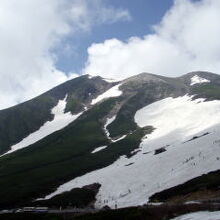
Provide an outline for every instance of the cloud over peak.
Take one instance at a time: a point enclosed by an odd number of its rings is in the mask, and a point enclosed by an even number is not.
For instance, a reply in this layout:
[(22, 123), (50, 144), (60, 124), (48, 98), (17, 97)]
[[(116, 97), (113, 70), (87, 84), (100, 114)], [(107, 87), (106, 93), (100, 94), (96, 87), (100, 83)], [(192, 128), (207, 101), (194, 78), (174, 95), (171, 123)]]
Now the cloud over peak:
[(0, 108), (5, 108), (33, 97), (68, 79), (65, 73), (58, 70), (55, 65), (56, 61), (56, 55), (53, 51), (66, 36), (80, 32), (89, 32), (93, 26), (102, 24), (111, 23), (121, 20), (127, 20), (131, 19), (129, 12), (123, 9), (116, 9), (107, 5), (105, 1), (99, 0), (84, 0), (11, 0), (1, 0), (0, 3), (0, 101)]
[(212, 71), (210, 72), (220, 73), (220, 43), (219, 39), (220, 33), (220, 0), (203, 0), (199, 1), (183, 0), (176, 0), (170, 10), (166, 13), (161, 22), (153, 27), (155, 33), (142, 37), (133, 37), (124, 42), (117, 39), (111, 39), (107, 40), (102, 43), (94, 44), (88, 49), (88, 59), (85, 67), (83, 71), (90, 74), (119, 79), (127, 77), (142, 72), (151, 72), (157, 74), (172, 76), (177, 76), (184, 73), (197, 70)]

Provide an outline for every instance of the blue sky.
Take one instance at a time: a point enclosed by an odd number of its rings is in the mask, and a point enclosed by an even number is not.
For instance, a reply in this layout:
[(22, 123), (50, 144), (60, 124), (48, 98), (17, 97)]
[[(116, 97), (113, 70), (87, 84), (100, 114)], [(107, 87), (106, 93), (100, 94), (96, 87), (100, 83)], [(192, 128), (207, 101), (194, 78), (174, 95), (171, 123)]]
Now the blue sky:
[(0, 0), (0, 109), (8, 107), (32, 98), (80, 74), (87, 74), (120, 80), (124, 79), (142, 72), (147, 72), (167, 76), (179, 76), (188, 72), (200, 70), (220, 73), (220, 64), (219, 60), (220, 54), (220, 0), (30, 0)]
[[(71, 35), (63, 39), (62, 44), (56, 48), (55, 52), (58, 56), (56, 64), (57, 68), (67, 73), (70, 72), (75, 72), (79, 73), (83, 67), (87, 59), (87, 48), (93, 43), (97, 43), (102, 42), (107, 39), (114, 38), (124, 41), (129, 38), (133, 36), (137, 36), (141, 37), (145, 35), (153, 32), (152, 25), (159, 23), (161, 19), (169, 8), (173, 5), (173, 0), (108, 0), (107, 4), (116, 8), (128, 9), (131, 16), (131, 20), (127, 21), (119, 21), (115, 23), (111, 24), (105, 24), (96, 26), (89, 32), (78, 33), (77, 35)], [(72, 48), (68, 52), (64, 49), (66, 44), (67, 44)]]

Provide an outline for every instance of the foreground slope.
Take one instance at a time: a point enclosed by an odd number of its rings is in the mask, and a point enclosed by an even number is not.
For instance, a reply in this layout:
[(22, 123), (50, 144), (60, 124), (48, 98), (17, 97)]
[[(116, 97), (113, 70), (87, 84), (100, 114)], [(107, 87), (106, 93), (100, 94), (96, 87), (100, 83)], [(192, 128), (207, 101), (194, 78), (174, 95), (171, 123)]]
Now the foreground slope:
[[(108, 83), (99, 78), (80, 77), (71, 83), (68, 88), (72, 95), (65, 90), (52, 107), (48, 108), (50, 112), (61, 100), (65, 101), (65, 110), (61, 113), (65, 114), (69, 112), (74, 115), (82, 113), (79, 117), (67, 124), (62, 128), (27, 147), (0, 157), (0, 187), (6, 189), (0, 192), (0, 206), (3, 207), (20, 205), (38, 198), (53, 198), (53, 196), (77, 187), (81, 187), (95, 183), (101, 183), (100, 191), (97, 196), (96, 206), (101, 207), (105, 205), (121, 207), (145, 203), (152, 194), (179, 184), (208, 172), (219, 169), (218, 155), (219, 151), (218, 147), (219, 119), (220, 77), (215, 74), (200, 72), (193, 72), (178, 78), (170, 78), (144, 73), (130, 78), (118, 83)], [(92, 85), (94, 91), (88, 90), (87, 83)], [(79, 99), (80, 105), (75, 105)], [(59, 91), (63, 90), (62, 84)]]
[(95, 182), (99, 182), (101, 186), (97, 199), (96, 207), (101, 207), (105, 205), (112, 207), (116, 204), (120, 207), (132, 206), (146, 203), (152, 194), (179, 184), (208, 172), (219, 169), (220, 163), (219, 135), (220, 129), (220, 101), (214, 101), (204, 102), (200, 99), (193, 100), (188, 96), (174, 98), (167, 98), (147, 106), (139, 110), (135, 115), (135, 120), (140, 127), (151, 125), (156, 129), (143, 140), (137, 151), (136, 155), (130, 158), (122, 157), (113, 164), (107, 167), (87, 174), (77, 178), (61, 186), (53, 193), (45, 197), (48, 199), (56, 195), (76, 187), (80, 187)]

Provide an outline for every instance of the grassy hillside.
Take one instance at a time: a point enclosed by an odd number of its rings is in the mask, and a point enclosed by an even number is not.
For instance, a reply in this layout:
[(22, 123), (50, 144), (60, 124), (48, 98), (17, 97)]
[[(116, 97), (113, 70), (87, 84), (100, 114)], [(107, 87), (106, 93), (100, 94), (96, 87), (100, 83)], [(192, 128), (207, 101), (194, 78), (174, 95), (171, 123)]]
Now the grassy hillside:
[(68, 94), (67, 100), (66, 111), (71, 111), (72, 113), (76, 113), (81, 112), (85, 105), (90, 104), (91, 99), (95, 97), (113, 85), (104, 81), (99, 77), (90, 80), (87, 76), (83, 76), (72, 80), (68, 81), (37, 97), (31, 100), (16, 106), (0, 111), (0, 154), (8, 150), (10, 146), (20, 141), (29, 134), (39, 129), (45, 122), (53, 119), (53, 115), (51, 113), (51, 109), (57, 104), (59, 100), (63, 99)]
[(96, 200), (96, 198), (95, 197), (98, 192), (101, 185), (97, 183), (93, 183), (95, 184), (88, 185), (81, 188), (75, 188), (71, 190), (55, 196), (50, 199), (46, 200), (42, 200), (33, 202), (32, 206), (54, 207), (56, 208), (63, 207), (63, 208), (71, 206), (72, 207), (80, 208), (89, 207), (87, 206), (93, 207), (93, 205)]
[(191, 92), (192, 94), (196, 94), (196, 98), (203, 97), (201, 98), (206, 98), (208, 100), (219, 100), (220, 98), (220, 85), (218, 85), (207, 83), (209, 84), (204, 84), (196, 85), (192, 88)]
[[(198, 177), (179, 185), (155, 194), (150, 197), (150, 201), (164, 202), (169, 201), (176, 200), (178, 199), (179, 201), (190, 200), (202, 199), (203, 197), (207, 199), (208, 199), (216, 195), (216, 196), (220, 194), (220, 193), (216, 191), (219, 191), (220, 181), (220, 171), (218, 170), (219, 171), (214, 171), (203, 175)], [(213, 193), (209, 192), (213, 191)]]
[[(129, 135), (124, 139), (115, 143), (110, 143), (104, 134), (102, 121), (113, 107), (117, 101), (117, 98), (113, 98), (95, 106), (84, 114), (72, 124), (25, 149), (21, 150), (9, 155), (0, 158), (0, 187), (5, 189), (0, 192), (0, 207), (13, 206), (23, 204), (32, 199), (47, 194), (63, 183), (93, 170), (108, 166), (116, 160), (122, 155), (129, 155), (131, 151), (138, 147), (142, 138), (146, 133), (151, 131), (151, 129), (137, 129), (134, 133)], [(90, 152), (101, 145), (108, 145), (107, 148), (94, 154)]]

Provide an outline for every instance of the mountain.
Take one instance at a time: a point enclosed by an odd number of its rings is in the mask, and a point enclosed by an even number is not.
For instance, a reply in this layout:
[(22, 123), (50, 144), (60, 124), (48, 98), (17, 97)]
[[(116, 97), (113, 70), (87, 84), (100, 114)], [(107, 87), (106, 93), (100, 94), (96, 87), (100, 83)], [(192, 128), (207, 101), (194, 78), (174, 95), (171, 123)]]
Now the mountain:
[(73, 79), (31, 100), (13, 107), (0, 111), (0, 188), (0, 207), (17, 207), (31, 203), (49, 205), (70, 204), (80, 207), (91, 204), (95, 201), (95, 206), (99, 208), (107, 205), (111, 207), (125, 207), (144, 204), (150, 201), (165, 201), (184, 198), (193, 199), (195, 191), (200, 194), (202, 198), (206, 198), (207, 191), (211, 191), (213, 196), (217, 194), (220, 181), (219, 177), (220, 157), (219, 141), (220, 123), (220, 75), (206, 72), (192, 72), (176, 78), (172, 78), (146, 73), (142, 73), (119, 82), (111, 82), (100, 77), (93, 77), (86, 75)]

